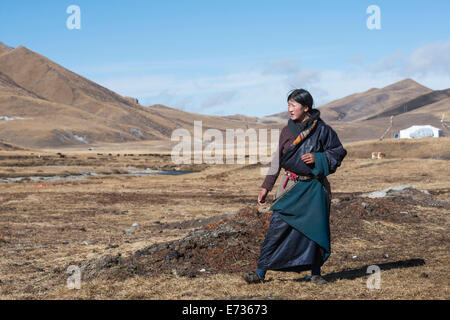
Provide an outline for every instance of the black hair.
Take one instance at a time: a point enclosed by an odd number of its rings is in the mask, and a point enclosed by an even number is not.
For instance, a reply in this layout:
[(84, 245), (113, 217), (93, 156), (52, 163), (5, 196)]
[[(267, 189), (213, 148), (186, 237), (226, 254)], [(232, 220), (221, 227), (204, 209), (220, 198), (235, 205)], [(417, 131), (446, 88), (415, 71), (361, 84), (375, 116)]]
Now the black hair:
[(301, 104), (304, 107), (308, 106), (310, 111), (311, 110), (314, 102), (313, 103), (313, 98), (309, 92), (307, 90), (303, 89), (295, 89), (291, 91), (290, 90), (288, 97), (287, 96), (287, 101), (292, 100), (296, 101), (296, 102)]

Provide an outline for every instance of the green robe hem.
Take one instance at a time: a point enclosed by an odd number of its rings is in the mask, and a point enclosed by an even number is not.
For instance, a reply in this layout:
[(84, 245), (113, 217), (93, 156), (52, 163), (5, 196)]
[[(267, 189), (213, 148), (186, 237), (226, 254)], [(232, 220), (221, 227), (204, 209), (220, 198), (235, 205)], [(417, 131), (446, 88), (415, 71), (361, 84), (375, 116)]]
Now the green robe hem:
[[(322, 264), (327, 260), (331, 252), (329, 218), (329, 208), (327, 198), (327, 194), (321, 182), (315, 178), (310, 181), (300, 181), (282, 196), (271, 206), (271, 210), (278, 212), (284, 221), (313, 241), (323, 249)], [(324, 153), (314, 152), (315, 166), (312, 171), (313, 175), (323, 178), (329, 174), (328, 162)]]

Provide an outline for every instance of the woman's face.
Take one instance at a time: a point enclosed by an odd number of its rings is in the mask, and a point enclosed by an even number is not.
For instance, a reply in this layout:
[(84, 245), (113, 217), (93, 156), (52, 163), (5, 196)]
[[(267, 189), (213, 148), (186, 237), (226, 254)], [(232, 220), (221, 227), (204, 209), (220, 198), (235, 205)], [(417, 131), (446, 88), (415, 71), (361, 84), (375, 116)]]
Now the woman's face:
[(309, 109), (309, 107), (304, 107), (299, 103), (292, 99), (288, 101), (288, 111), (291, 119), (295, 121), (296, 120), (302, 121), (304, 118), (306, 114)]

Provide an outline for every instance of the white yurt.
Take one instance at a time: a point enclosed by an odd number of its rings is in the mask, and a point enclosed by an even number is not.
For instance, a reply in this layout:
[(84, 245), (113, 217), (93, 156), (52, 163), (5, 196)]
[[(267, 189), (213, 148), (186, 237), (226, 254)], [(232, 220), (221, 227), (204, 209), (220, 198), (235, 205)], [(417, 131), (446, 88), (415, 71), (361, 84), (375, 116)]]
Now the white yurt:
[(443, 135), (443, 133), (441, 129), (434, 127), (430, 125), (415, 125), (408, 128), (399, 131), (399, 138), (414, 138), (435, 137), (439, 137)]

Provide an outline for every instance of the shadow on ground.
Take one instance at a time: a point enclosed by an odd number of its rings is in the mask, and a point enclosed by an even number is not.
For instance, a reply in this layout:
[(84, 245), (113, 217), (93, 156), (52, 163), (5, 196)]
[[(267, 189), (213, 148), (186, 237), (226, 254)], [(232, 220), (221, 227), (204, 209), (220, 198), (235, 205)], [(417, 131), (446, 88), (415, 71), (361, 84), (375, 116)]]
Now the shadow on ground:
[[(372, 265), (366, 265), (356, 269), (351, 269), (327, 274), (322, 276), (329, 282), (333, 282), (337, 280), (344, 279), (352, 280), (368, 276), (371, 273), (367, 273), (368, 268)], [(425, 265), (425, 260), (419, 258), (417, 259), (413, 259), (403, 260), (378, 264), (372, 264), (379, 267), (381, 271), (384, 271), (392, 269), (405, 268), (420, 266)], [(295, 280), (301, 282), (308, 282), (310, 278), (306, 277)]]

